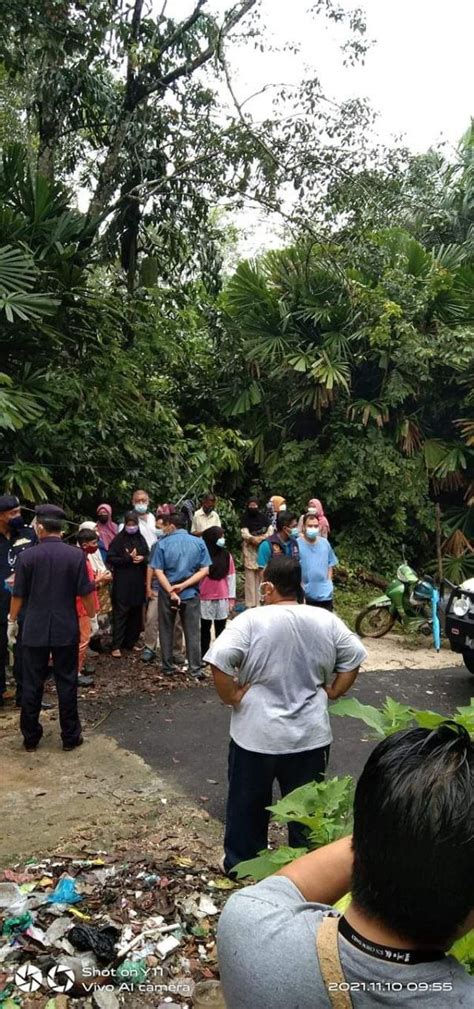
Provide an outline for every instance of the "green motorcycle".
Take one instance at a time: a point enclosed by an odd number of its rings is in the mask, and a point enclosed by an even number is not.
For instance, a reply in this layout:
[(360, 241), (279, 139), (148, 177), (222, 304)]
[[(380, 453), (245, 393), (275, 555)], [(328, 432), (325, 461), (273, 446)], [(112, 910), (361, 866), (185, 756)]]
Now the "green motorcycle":
[(433, 580), (426, 576), (421, 579), (411, 567), (404, 563), (398, 568), (396, 578), (391, 581), (386, 590), (386, 594), (375, 599), (358, 613), (355, 624), (356, 632), (362, 637), (381, 638), (390, 631), (397, 621), (407, 630), (418, 631), (428, 635), (432, 633), (432, 608)]

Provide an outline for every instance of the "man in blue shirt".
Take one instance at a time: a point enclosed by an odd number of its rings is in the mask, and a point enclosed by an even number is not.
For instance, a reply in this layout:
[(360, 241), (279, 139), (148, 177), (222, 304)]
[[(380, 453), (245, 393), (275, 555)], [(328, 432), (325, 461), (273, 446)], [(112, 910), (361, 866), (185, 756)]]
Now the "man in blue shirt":
[(305, 595), (307, 604), (324, 608), (333, 611), (333, 583), (332, 579), (333, 569), (339, 562), (328, 540), (321, 536), (319, 530), (319, 519), (314, 515), (307, 513), (303, 520), (303, 533), (298, 542), (299, 548), (299, 556), (302, 572), (302, 585)]
[(189, 671), (194, 678), (203, 679), (201, 663), (199, 584), (208, 573), (211, 559), (204, 541), (200, 538), (189, 534), (185, 516), (180, 513), (163, 517), (166, 535), (155, 545), (150, 562), (159, 584), (158, 615), (159, 636), (163, 673), (168, 674), (174, 672), (173, 653), (173, 633), (178, 608), (184, 630)]
[(284, 512), (279, 512), (276, 519), (276, 532), (270, 537), (266, 539), (260, 544), (257, 554), (257, 562), (259, 568), (264, 569), (267, 565), (273, 556), (283, 554), (292, 558), (298, 561), (298, 540), (299, 534), (297, 526), (297, 516), (290, 512), (286, 511)]

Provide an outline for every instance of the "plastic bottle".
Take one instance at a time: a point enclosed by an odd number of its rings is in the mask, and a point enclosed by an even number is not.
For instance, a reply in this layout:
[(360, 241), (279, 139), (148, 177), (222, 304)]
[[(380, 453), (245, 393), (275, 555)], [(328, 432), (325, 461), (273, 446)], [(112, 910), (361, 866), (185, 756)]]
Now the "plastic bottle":
[(195, 986), (193, 994), (193, 1003), (194, 1009), (226, 1009), (226, 1005), (221, 985), (219, 981), (207, 981), (203, 982), (198, 982)]

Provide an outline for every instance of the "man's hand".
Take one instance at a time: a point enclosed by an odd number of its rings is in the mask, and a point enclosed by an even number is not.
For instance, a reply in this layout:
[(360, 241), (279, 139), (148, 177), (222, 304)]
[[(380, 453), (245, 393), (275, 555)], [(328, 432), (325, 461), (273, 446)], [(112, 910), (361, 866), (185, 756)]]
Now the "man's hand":
[(178, 607), (181, 605), (181, 601), (179, 596), (176, 592), (172, 592), (169, 596), (171, 604)]
[(330, 700), (336, 700), (347, 692), (353, 684), (359, 672), (359, 666), (355, 669), (347, 672), (336, 673), (336, 677), (332, 684), (324, 686), (324, 688)]
[(173, 594), (180, 594), (185, 586), (184, 583), (178, 583), (171, 586)]
[(7, 628), (7, 639), (9, 647), (13, 648), (16, 644), (19, 628), (18, 621), (9, 618)]
[(148, 589), (147, 592), (147, 599), (150, 601), (157, 598), (158, 596), (158, 592), (152, 589)]
[(216, 689), (219, 696), (223, 703), (227, 705), (236, 706), (241, 703), (243, 698), (251, 686), (251, 683), (240, 685), (238, 677), (232, 677), (217, 668), (211, 664), (211, 668)]

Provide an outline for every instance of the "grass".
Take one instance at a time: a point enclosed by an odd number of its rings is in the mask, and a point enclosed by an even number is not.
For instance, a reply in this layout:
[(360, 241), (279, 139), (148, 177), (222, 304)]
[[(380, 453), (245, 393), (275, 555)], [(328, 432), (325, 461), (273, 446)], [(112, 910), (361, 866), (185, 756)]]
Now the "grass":
[(353, 631), (355, 628), (355, 620), (359, 611), (363, 608), (373, 599), (383, 595), (383, 591), (375, 586), (363, 583), (352, 577), (349, 581), (342, 583), (335, 582), (334, 589), (334, 599), (335, 611), (339, 617), (345, 621)]

